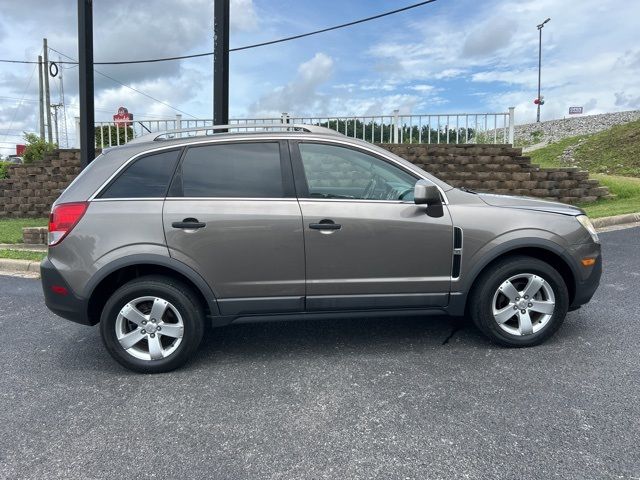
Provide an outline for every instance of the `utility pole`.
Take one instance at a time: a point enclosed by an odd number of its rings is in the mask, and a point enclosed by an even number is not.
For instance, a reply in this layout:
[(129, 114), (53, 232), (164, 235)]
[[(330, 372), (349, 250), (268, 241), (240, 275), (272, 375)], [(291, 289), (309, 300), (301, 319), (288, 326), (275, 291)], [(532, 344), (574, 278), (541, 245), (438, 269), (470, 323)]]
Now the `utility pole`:
[(44, 78), (45, 106), (45, 111), (47, 122), (47, 138), (49, 143), (52, 143), (51, 107), (50, 100), (49, 75), (48, 47), (46, 37), (43, 41)]
[(547, 18), (546, 20), (537, 26), (539, 33), (539, 56), (538, 61), (539, 59), (538, 72), (538, 81), (537, 106), (537, 123), (540, 123), (540, 108), (542, 103), (541, 96), (541, 52), (542, 34), (542, 30), (545, 24), (549, 22), (551, 18)]
[(53, 108), (53, 116), (54, 126), (55, 138), (55, 142), (60, 148), (59, 130), (58, 113), (58, 109), (62, 108), (63, 104), (59, 103), (57, 104), (53, 104), (52, 103), (51, 108)]
[(43, 60), (41, 54), (38, 58), (39, 85), (39, 117), (40, 123), (40, 139), (43, 140), (45, 139), (45, 133), (44, 110), (44, 101), (43, 78)]
[[(63, 118), (62, 125), (63, 134), (65, 141), (65, 148), (69, 148), (68, 130), (67, 121), (66, 106), (64, 90), (63, 74), (63, 70), (64, 69), (60, 68), (59, 76), (60, 88), (60, 97), (59, 102), (62, 106), (62, 114)], [(62, 65), (62, 60), (59, 56), (60, 65)]]
[(229, 29), (230, 7), (230, 0), (214, 0), (214, 22), (213, 89), (213, 115), (214, 125), (226, 125), (229, 121), (228, 107), (229, 99)]
[(94, 93), (93, 48), (93, 27), (92, 0), (78, 0), (78, 37), (79, 81), (80, 113), (80, 136), (81, 164), (84, 169), (95, 157)]

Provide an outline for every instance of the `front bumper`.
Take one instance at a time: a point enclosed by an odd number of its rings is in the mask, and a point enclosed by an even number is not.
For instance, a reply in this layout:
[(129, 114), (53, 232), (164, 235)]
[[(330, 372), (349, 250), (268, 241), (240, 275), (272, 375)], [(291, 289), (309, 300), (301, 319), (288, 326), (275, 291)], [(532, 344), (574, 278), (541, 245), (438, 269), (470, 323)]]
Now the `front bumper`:
[[(599, 244), (591, 243), (577, 246), (572, 249), (571, 254), (578, 264), (579, 274), (575, 275), (575, 294), (572, 302), (570, 306), (570, 310), (575, 309), (589, 302), (595, 293), (599, 285), (602, 273), (602, 264), (601, 247)], [(596, 258), (595, 264), (590, 267), (584, 267), (579, 264), (581, 258)]]
[[(88, 321), (87, 310), (87, 301), (75, 295), (72, 290), (59, 272), (47, 257), (40, 264), (41, 279), (46, 305), (52, 312), (61, 317), (85, 325), (93, 325)], [(66, 293), (61, 293), (61, 291), (66, 291)]]

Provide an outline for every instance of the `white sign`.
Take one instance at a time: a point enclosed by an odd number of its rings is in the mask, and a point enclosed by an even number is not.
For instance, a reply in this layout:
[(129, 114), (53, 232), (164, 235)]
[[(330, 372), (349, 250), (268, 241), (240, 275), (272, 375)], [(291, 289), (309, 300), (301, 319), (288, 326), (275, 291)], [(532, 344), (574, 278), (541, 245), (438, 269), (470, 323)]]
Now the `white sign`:
[(583, 112), (583, 107), (581, 106), (575, 106), (573, 107), (569, 107), (569, 113), (570, 115), (577, 114), (582, 114)]

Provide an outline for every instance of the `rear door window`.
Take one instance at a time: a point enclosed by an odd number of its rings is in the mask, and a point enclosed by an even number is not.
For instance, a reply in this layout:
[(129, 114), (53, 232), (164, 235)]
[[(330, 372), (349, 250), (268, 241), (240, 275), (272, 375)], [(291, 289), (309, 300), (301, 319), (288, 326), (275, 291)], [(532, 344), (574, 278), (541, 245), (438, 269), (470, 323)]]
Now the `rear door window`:
[(180, 154), (180, 149), (156, 153), (144, 156), (136, 160), (121, 173), (101, 194), (100, 198), (164, 198), (166, 194)]
[(276, 142), (253, 142), (251, 143), (240, 143), (220, 144), (189, 148), (182, 163), (181, 174), (177, 180), (182, 186), (182, 197), (280, 198), (284, 196), (283, 176), (281, 164), (280, 145)]

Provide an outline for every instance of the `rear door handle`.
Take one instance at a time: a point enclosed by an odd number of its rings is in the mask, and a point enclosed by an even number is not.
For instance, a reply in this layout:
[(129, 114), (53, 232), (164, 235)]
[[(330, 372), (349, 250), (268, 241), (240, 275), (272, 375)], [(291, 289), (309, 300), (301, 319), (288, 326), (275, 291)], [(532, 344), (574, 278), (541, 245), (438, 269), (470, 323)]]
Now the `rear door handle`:
[(195, 229), (204, 228), (206, 225), (206, 223), (200, 222), (194, 218), (186, 218), (180, 222), (174, 222), (170, 225), (174, 228), (181, 229)]
[(322, 230), (337, 230), (341, 229), (341, 225), (340, 224), (336, 224), (333, 220), (328, 219), (324, 219), (317, 223), (313, 223), (309, 224), (309, 228), (311, 229)]

